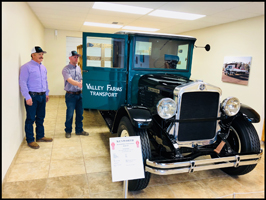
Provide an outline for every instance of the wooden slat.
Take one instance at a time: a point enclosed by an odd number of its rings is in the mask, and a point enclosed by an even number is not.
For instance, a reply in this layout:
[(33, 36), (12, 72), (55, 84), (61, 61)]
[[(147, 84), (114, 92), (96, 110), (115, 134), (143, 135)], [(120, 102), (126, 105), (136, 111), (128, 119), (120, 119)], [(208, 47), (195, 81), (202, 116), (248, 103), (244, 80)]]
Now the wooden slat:
[[(91, 44), (95, 45), (91, 47), (103, 48), (101, 47), (106, 48), (112, 48), (113, 45), (111, 44), (107, 44), (95, 43), (91, 43)], [(89, 43), (87, 43), (87, 47), (89, 47)]]
[(104, 57), (102, 60), (102, 57), (92, 56), (87, 56), (87, 60), (97, 60), (102, 61), (100, 60), (107, 61), (111, 61), (111, 57)]

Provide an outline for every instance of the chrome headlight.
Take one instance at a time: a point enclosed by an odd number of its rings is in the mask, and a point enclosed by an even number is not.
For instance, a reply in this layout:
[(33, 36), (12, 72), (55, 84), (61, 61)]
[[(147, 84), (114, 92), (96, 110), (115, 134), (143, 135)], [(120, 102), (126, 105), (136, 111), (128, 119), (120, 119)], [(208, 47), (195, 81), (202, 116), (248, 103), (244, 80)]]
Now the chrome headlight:
[(173, 99), (169, 98), (164, 98), (160, 100), (157, 105), (157, 112), (160, 117), (164, 119), (168, 119), (172, 117), (176, 114), (177, 106), (177, 105)]
[(239, 112), (240, 108), (240, 104), (239, 100), (235, 97), (229, 97), (225, 99), (224, 99), (221, 105), (221, 108), (224, 113), (229, 116), (233, 116), (235, 115)]

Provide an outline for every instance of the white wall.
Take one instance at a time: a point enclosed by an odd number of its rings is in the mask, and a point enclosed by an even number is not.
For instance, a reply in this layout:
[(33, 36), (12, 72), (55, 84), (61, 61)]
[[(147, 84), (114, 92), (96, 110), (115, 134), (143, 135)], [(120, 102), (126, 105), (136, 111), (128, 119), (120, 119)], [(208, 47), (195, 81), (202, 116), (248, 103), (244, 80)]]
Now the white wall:
[(25, 63), (31, 60), (30, 54), (31, 50), (34, 46), (40, 46), (45, 50), (44, 41), (44, 28), (29, 7), (25, 2), (2, 2), (2, 182), (13, 159), (23, 140), (24, 136), (25, 109), (22, 95), (21, 95), (19, 87), (19, 68)]
[[(265, 64), (264, 59), (265, 51), (264, 53), (265, 43), (264, 39), (265, 35), (264, 30), (264, 16), (261, 16), (248, 19), (202, 29), (188, 32), (180, 33), (182, 35), (189, 35), (197, 38), (196, 45), (199, 46), (205, 46), (205, 44), (210, 44), (211, 49), (208, 53), (205, 49), (195, 48), (193, 55), (192, 73), (191, 78), (200, 79), (204, 81), (217, 86), (221, 88), (223, 92), (222, 97), (223, 98), (230, 96), (235, 96), (243, 103), (255, 109), (261, 115), (261, 122), (252, 125), (254, 125), (260, 137), (262, 136), (263, 121), (265, 118), (264, 114), (265, 92)], [(225, 56), (252, 56), (250, 73), (248, 85), (244, 85), (222, 82), (222, 71), (224, 59)]]
[(77, 37), (82, 38), (82, 32), (70, 31), (61, 30), (57, 30), (57, 36), (55, 36), (55, 30), (53, 29), (45, 29), (44, 33), (45, 51), (46, 49), (47, 53), (45, 56), (45, 65), (47, 69), (48, 82), (50, 91), (50, 95), (63, 95), (65, 94), (64, 87), (64, 82), (62, 74), (62, 70), (66, 65), (66, 43), (67, 45), (66, 38), (69, 37)]
[(70, 64), (69, 63), (69, 55), (70, 51), (76, 50), (77, 52), (77, 46), (82, 45), (82, 37), (66, 37), (66, 65)]

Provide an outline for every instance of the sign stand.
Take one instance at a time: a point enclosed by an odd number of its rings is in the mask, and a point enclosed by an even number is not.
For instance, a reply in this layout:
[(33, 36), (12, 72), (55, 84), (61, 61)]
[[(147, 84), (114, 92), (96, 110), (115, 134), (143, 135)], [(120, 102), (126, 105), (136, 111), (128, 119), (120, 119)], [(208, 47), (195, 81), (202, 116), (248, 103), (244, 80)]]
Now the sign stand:
[(131, 180), (145, 178), (145, 174), (144, 169), (142, 157), (142, 152), (140, 136), (130, 136), (128, 137), (115, 137), (109, 138), (110, 148), (111, 165), (112, 173), (112, 182), (120, 181), (124, 181), (123, 184), (123, 198), (127, 198), (128, 192), (128, 180)]
[(124, 180), (123, 189), (124, 189), (123, 193), (123, 197), (126, 198), (127, 198), (128, 190), (128, 180)]

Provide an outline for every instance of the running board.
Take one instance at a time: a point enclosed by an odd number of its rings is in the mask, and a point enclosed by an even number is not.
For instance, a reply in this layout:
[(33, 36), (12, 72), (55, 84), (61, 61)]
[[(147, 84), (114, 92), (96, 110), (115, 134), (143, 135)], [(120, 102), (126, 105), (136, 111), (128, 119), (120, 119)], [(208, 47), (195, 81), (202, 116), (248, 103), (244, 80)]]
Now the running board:
[(250, 165), (257, 164), (259, 161), (261, 157), (263, 152), (261, 148), (260, 153), (256, 154), (244, 155), (240, 155), (225, 157), (208, 159), (196, 160), (188, 161), (184, 162), (166, 163), (157, 163), (157, 162), (146, 159), (146, 162), (145, 171), (148, 172), (159, 175), (165, 175), (183, 173), (191, 173), (195, 171), (199, 171), (213, 169), (217, 169), (229, 167), (236, 167), (246, 165)]

